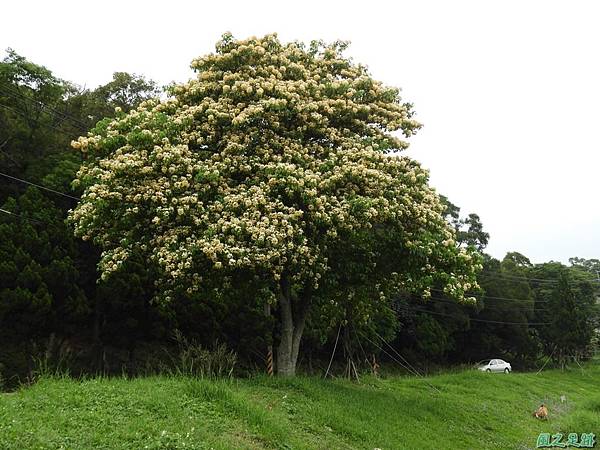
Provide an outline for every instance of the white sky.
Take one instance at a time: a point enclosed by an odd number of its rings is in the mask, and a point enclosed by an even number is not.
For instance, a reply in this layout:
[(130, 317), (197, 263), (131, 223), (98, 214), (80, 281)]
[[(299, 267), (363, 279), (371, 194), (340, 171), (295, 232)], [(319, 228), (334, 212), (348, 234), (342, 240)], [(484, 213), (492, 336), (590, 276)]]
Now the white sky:
[(566, 260), (571, 256), (600, 259), (600, 155), (600, 57), (600, 3), (593, 1), (389, 1), (236, 1), (220, 2), (180, 1), (4, 1), (0, 9), (0, 50), (10, 47), (36, 63), (43, 64), (60, 77), (91, 88), (110, 80), (114, 71), (126, 71), (145, 75), (163, 84), (190, 78), (189, 62), (195, 57), (212, 51), (222, 33), (229, 30), (238, 38), (277, 32), (282, 40), (340, 39), (353, 41), (347, 54), (368, 65), (376, 78), (403, 89), (404, 99), (414, 103), (418, 118), (425, 126), (413, 140), (409, 154), (431, 170), (431, 183), (466, 213), (478, 212), (491, 238), (487, 251), (500, 259), (508, 251), (519, 251), (535, 262)]

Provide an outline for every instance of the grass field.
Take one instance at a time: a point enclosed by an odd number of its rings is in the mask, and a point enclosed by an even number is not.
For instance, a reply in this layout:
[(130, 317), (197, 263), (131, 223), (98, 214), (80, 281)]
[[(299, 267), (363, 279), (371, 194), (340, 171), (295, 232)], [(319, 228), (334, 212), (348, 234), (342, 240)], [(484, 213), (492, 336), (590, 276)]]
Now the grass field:
[[(535, 448), (539, 432), (600, 433), (600, 364), (585, 365), (585, 370), (546, 371), (541, 374), (485, 374), (472, 371), (434, 376), (426, 379), (400, 377), (384, 379), (363, 378), (360, 384), (344, 380), (325, 381), (317, 378), (273, 379), (262, 377), (229, 381), (212, 381), (195, 379), (159, 377), (128, 380), (119, 378), (76, 381), (65, 379), (44, 379), (32, 386), (10, 394), (0, 394), (0, 449), (236, 449), (481, 449), (518, 449)], [(532, 412), (542, 401), (549, 405), (550, 419), (543, 422), (532, 418)]]

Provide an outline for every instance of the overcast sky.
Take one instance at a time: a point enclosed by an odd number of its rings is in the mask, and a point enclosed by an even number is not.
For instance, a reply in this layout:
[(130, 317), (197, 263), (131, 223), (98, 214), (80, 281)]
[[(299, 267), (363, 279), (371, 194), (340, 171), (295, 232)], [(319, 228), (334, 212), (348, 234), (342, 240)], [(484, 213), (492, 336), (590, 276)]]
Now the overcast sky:
[(409, 154), (431, 170), (431, 183), (466, 213), (477, 212), (491, 237), (487, 251), (500, 259), (508, 251), (519, 251), (535, 262), (554, 260), (567, 261), (569, 257), (600, 258), (600, 57), (600, 3), (593, 1), (387, 1), (253, 1), (202, 2), (198, 1), (32, 1), (4, 1), (1, 8), (0, 49), (10, 47), (36, 63), (43, 64), (60, 77), (91, 88), (109, 81), (114, 71), (126, 71), (144, 75), (163, 84), (190, 78), (189, 62), (195, 57), (211, 52), (223, 32), (230, 31), (238, 38), (277, 32), (282, 40), (342, 39), (353, 42), (347, 55), (369, 66), (374, 77), (403, 90), (404, 99), (414, 103), (418, 118), (425, 126), (412, 141)]

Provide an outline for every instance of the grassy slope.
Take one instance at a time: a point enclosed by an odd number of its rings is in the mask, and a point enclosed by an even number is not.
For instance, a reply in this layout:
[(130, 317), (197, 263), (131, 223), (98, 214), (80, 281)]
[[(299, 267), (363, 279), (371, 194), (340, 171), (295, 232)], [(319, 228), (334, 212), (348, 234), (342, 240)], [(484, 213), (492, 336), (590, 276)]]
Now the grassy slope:
[[(539, 432), (593, 432), (600, 435), (600, 365), (592, 365), (581, 371), (548, 371), (541, 374), (486, 374), (468, 372), (430, 377), (427, 381), (441, 391), (437, 394), (420, 378), (363, 379), (361, 384), (344, 381), (325, 381), (314, 378), (299, 378), (291, 380), (261, 378), (223, 382), (160, 377), (130, 380), (120, 379), (98, 379), (81, 382), (66, 380), (46, 380), (16, 393), (0, 395), (0, 449), (209, 449), (253, 448), (334, 449), (441, 449), (534, 448)], [(551, 417), (547, 423), (532, 419), (531, 413), (541, 401), (548, 403)], [(565, 403), (560, 402), (560, 395), (568, 397)]]

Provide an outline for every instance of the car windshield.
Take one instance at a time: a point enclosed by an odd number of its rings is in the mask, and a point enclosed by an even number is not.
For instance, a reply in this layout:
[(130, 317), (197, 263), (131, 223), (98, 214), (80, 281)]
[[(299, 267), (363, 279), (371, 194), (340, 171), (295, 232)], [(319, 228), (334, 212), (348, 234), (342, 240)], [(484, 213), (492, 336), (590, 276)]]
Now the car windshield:
[(487, 365), (492, 361), (489, 359), (485, 360), (483, 360), (478, 363), (480, 365)]

